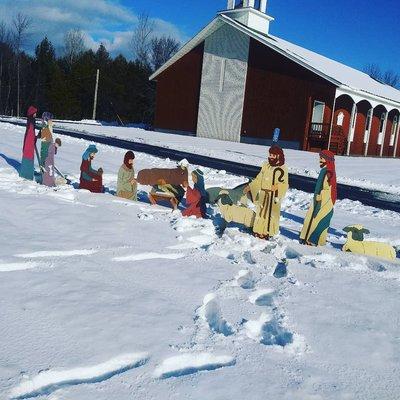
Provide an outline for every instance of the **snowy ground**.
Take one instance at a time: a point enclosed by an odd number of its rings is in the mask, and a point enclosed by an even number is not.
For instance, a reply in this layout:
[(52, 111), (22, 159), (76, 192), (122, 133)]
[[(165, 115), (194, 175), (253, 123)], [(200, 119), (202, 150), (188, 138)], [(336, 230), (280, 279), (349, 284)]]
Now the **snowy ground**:
[[(59, 127), (108, 136), (126, 139), (173, 149), (191, 152), (221, 159), (225, 159), (242, 163), (259, 166), (265, 159), (267, 150), (266, 146), (222, 141), (211, 139), (193, 137), (155, 132), (137, 128), (113, 126), (91, 120), (84, 120), (79, 122), (69, 121), (57, 121), (55, 125)], [(371, 158), (338, 156), (336, 164), (338, 175), (338, 182), (354, 186), (386, 192), (400, 195), (400, 159), (386, 158)], [(295, 174), (317, 178), (319, 171), (318, 156), (314, 153), (296, 150), (286, 149), (285, 154), (289, 171)]]
[[(400, 387), (400, 316), (400, 264), (343, 253), (338, 250), (344, 241), (342, 228), (349, 223), (362, 223), (372, 231), (372, 239), (389, 241), (400, 247), (400, 214), (379, 210), (346, 200), (338, 202), (327, 247), (312, 249), (297, 245), (297, 236), (310, 199), (310, 194), (290, 190), (284, 204), (281, 235), (268, 243), (254, 238), (230, 226), (222, 238), (215, 237), (213, 224), (218, 224), (217, 210), (210, 210), (215, 216), (208, 220), (189, 219), (162, 207), (151, 207), (145, 202), (127, 202), (107, 194), (93, 194), (66, 186), (55, 191), (20, 179), (15, 169), (20, 159), (24, 128), (0, 123), (0, 218), (2, 232), (0, 246), (0, 399), (31, 398), (54, 400), (246, 399), (253, 400), (272, 398), (277, 400), (316, 399), (368, 399), (397, 400)], [(63, 136), (63, 146), (57, 156), (58, 167), (77, 182), (81, 155), (88, 142)], [(101, 145), (94, 165), (105, 169), (105, 184), (111, 193), (116, 188), (116, 175), (125, 151)], [(205, 169), (207, 186), (222, 185), (233, 187), (244, 179)], [(172, 162), (137, 153), (137, 170), (153, 166), (173, 166)], [(288, 276), (280, 279), (273, 277), (274, 269), (283, 258), (288, 258)]]

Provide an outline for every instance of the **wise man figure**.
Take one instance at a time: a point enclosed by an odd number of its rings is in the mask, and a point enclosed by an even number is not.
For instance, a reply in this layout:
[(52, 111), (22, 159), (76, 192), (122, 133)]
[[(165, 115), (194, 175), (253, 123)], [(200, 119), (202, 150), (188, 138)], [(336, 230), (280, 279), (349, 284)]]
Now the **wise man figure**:
[(325, 245), (328, 231), (333, 214), (335, 204), (337, 197), (337, 187), (334, 154), (328, 150), (324, 150), (320, 152), (320, 172), (317, 181), (312, 202), (306, 216), (300, 236), (300, 243), (315, 246), (321, 246)]
[[(219, 203), (221, 214), (226, 223), (235, 222), (243, 224), (252, 229), (254, 236), (267, 240), (271, 237), (279, 233), (281, 205), (289, 186), (288, 179), (288, 171), (285, 165), (285, 159), (283, 150), (278, 145), (272, 145), (269, 150), (268, 162), (265, 162), (256, 178), (243, 189), (244, 196), (240, 201), (241, 205), (230, 204), (223, 196), (223, 190), (221, 193), (221, 199)], [(253, 209), (249, 206), (252, 202), (254, 206)]]

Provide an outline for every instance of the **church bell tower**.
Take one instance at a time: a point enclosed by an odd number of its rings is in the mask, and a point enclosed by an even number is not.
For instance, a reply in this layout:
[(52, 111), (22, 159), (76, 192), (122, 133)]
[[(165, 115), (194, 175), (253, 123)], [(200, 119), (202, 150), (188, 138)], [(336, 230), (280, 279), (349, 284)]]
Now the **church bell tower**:
[(275, 19), (267, 14), (267, 0), (227, 0), (227, 10), (222, 13), (236, 20), (249, 28), (268, 35), (270, 22), (271, 22)]

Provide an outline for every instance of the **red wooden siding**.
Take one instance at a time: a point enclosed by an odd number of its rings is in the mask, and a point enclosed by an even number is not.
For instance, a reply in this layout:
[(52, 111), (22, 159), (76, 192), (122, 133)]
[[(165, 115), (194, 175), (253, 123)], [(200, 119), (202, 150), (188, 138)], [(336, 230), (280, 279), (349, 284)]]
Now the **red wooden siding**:
[(279, 127), (281, 131), (281, 140), (296, 141), (305, 147), (312, 111), (312, 105), (314, 100), (325, 102), (325, 108), (324, 123), (330, 123), (331, 117), (331, 112), (335, 94), (335, 86), (276, 52), (251, 38), (243, 115), (241, 135), (247, 137), (271, 139), (274, 128)]
[(163, 72), (157, 78), (157, 84), (156, 107), (154, 128), (159, 129), (181, 131), (195, 133), (197, 125), (198, 110), (200, 89), (203, 54), (203, 48), (204, 44), (201, 44), (180, 59)]

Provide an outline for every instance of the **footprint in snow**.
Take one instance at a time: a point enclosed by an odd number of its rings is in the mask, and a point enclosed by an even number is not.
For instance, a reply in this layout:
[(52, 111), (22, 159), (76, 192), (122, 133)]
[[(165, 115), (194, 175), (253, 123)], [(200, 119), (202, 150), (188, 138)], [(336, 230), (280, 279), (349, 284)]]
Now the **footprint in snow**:
[(263, 313), (258, 320), (250, 320), (244, 322), (244, 326), (246, 331), (246, 335), (250, 338), (260, 343), (268, 346), (277, 345), (283, 347), (293, 342), (293, 334), (285, 329), (275, 317), (270, 315), (266, 313)]
[(268, 288), (264, 288), (266, 289), (261, 289), (256, 291), (256, 292), (249, 296), (249, 301), (253, 304), (257, 305), (258, 306), (272, 306), (273, 304), (273, 298), (275, 294), (275, 290)]
[(206, 295), (203, 301), (203, 304), (200, 308), (198, 313), (201, 318), (208, 323), (210, 329), (217, 333), (222, 334), (225, 336), (233, 335), (234, 331), (230, 324), (222, 317), (222, 313), (216, 296), (214, 293), (211, 293)]
[(254, 288), (255, 284), (255, 281), (252, 272), (249, 270), (240, 270), (236, 276), (235, 275), (235, 280), (236, 284), (244, 289), (250, 289)]

